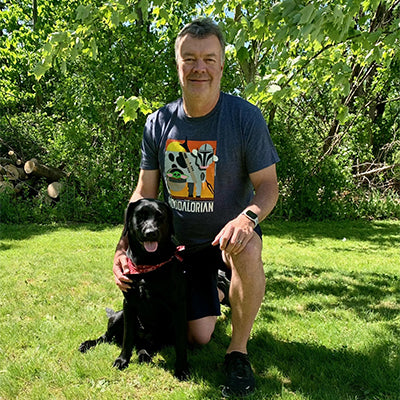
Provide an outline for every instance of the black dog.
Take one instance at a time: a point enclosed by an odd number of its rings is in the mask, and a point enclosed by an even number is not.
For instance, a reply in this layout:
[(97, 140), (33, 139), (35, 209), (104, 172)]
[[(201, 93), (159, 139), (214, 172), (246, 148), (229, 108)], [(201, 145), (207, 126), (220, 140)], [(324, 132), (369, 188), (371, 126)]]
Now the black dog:
[(175, 376), (185, 380), (188, 376), (187, 351), (186, 285), (184, 269), (172, 239), (173, 230), (172, 219), (172, 211), (166, 203), (157, 200), (147, 199), (142, 199), (129, 204), (126, 212), (124, 234), (128, 236), (129, 248), (127, 253), (130, 272), (127, 276), (132, 280), (131, 289), (124, 293), (124, 304), (123, 311), (115, 313), (108, 309), (109, 322), (107, 332), (97, 340), (90, 340), (82, 343), (79, 349), (82, 353), (101, 342), (113, 342), (120, 344), (122, 336), (122, 351), (114, 363), (115, 368), (123, 369), (127, 367), (131, 359), (133, 348), (136, 347), (140, 362), (151, 362), (151, 356), (164, 345), (174, 344), (176, 353)]

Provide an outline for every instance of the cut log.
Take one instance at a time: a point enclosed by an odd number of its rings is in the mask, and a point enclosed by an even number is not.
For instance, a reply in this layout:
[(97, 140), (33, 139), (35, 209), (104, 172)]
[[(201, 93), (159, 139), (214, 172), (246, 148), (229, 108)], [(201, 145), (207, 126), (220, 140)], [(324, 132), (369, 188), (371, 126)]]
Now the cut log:
[(54, 167), (50, 167), (39, 163), (37, 159), (31, 159), (24, 164), (24, 169), (27, 174), (32, 174), (38, 176), (44, 177), (53, 182), (58, 180), (66, 176), (64, 172), (59, 169)]
[(0, 193), (7, 191), (13, 191), (14, 189), (14, 187), (12, 183), (7, 181), (1, 181), (0, 184)]
[(15, 181), (18, 180), (22, 180), (27, 179), (27, 176), (24, 170), (24, 169), (16, 167), (15, 165), (9, 164), (11, 165), (6, 165), (4, 168), (6, 172), (6, 174), (9, 180)]
[(47, 190), (48, 195), (53, 199), (57, 199), (59, 196), (63, 189), (63, 184), (59, 182), (54, 182), (50, 184), (49, 183)]
[(15, 152), (11, 150), (8, 153), (8, 155), (11, 159), (14, 164), (15, 164), (18, 158)]

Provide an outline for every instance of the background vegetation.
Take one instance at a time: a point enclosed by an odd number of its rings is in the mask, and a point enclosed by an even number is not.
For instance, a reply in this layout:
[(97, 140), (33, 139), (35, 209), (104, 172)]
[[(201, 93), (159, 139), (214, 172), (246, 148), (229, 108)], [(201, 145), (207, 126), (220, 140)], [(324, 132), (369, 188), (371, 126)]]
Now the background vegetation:
[[(251, 400), (398, 400), (400, 391), (400, 280), (398, 272), (400, 261), (400, 223), (384, 221), (296, 222), (275, 221), (263, 224), (265, 246), (263, 256), (267, 282), (265, 298), (254, 326), (249, 346), (252, 364), (256, 374), (257, 389)], [(114, 345), (101, 345), (86, 354), (79, 353), (77, 349), (82, 341), (102, 334), (106, 325), (105, 306), (120, 310), (122, 297), (113, 280), (111, 269), (114, 246), (123, 227), (97, 224), (12, 225), (0, 225), (0, 398), (4, 400), (149, 399), (171, 400), (186, 399), (221, 399), (220, 386), (224, 381), (222, 362), (230, 336), (230, 309), (224, 308), (212, 341), (207, 346), (189, 351), (192, 376), (188, 382), (180, 382), (173, 377), (174, 353), (170, 347), (156, 356), (154, 366), (139, 365), (134, 356), (128, 370), (121, 372), (111, 367), (120, 350)]]
[(12, 150), (24, 162), (34, 157), (46, 164), (61, 168), (68, 174), (64, 191), (59, 201), (47, 203), (45, 192), (28, 186), (17, 197), (11, 189), (0, 192), (0, 219), (4, 222), (84, 221), (119, 222), (137, 177), (142, 129), (147, 113), (180, 96), (174, 63), (173, 40), (184, 24), (197, 16), (209, 16), (219, 23), (226, 34), (228, 45), (223, 90), (241, 96), (258, 105), (264, 113), (282, 160), (278, 167), (282, 195), (274, 216), (292, 219), (394, 218), (400, 218), (400, 141), (399, 137), (400, 103), (400, 0), (345, 0), (325, 1), (285, 0), (280, 2), (246, 0), (186, 1), (164, 0), (111, 0), (106, 2), (91, 0), (0, 0), (0, 158)]

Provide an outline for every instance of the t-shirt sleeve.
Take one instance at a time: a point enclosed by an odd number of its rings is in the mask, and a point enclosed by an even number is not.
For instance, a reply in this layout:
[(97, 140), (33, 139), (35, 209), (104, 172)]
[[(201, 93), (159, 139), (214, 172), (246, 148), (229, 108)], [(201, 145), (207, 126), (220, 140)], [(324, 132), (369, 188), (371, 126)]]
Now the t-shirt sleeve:
[(252, 173), (268, 167), (276, 163), (280, 160), (275, 147), (272, 141), (267, 124), (260, 110), (256, 108), (251, 118), (248, 119), (245, 130), (245, 154), (246, 166), (248, 173)]
[(151, 115), (147, 118), (143, 133), (141, 148), (142, 155), (141, 159), (140, 168), (146, 170), (154, 170), (159, 169), (158, 150), (158, 146), (156, 142), (155, 128), (154, 115)]

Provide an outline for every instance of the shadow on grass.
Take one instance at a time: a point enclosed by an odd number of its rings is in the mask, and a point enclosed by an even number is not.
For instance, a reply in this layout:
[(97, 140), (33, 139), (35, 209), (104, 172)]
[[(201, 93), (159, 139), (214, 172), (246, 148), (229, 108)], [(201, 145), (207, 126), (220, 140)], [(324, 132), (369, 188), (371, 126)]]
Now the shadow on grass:
[[(396, 400), (400, 399), (400, 362), (395, 348), (388, 346), (378, 346), (374, 348), (367, 354), (359, 354), (344, 347), (337, 350), (329, 349), (323, 346), (296, 342), (285, 342), (276, 339), (266, 331), (261, 331), (249, 342), (249, 351), (253, 368), (256, 375), (256, 392), (246, 399), (258, 399), (277, 398), (285, 392), (304, 396), (308, 399), (322, 400)], [(208, 384), (206, 388), (199, 388), (198, 394), (201, 398), (210, 399), (221, 399), (220, 388), (224, 381), (223, 360), (226, 346), (210, 345), (207, 349), (194, 350), (188, 354), (192, 367), (192, 378), (197, 384), (205, 380)], [(216, 337), (215, 341), (220, 342), (220, 337)]]
[[(266, 297), (259, 314), (257, 332), (250, 341), (248, 347), (253, 367), (257, 377), (257, 388), (255, 394), (248, 399), (282, 398), (284, 393), (302, 396), (308, 399), (341, 400), (400, 400), (400, 341), (387, 339), (377, 340), (376, 345), (367, 342), (364, 351), (358, 352), (343, 345), (334, 349), (313, 343), (280, 340), (270, 334), (260, 321), (264, 321), (269, 324), (274, 322), (273, 314), (278, 310), (269, 304)], [(358, 319), (384, 325), (389, 337), (400, 337), (399, 317), (400, 313), (400, 278), (396, 275), (373, 273), (357, 273), (339, 274), (328, 270), (304, 268), (290, 268), (284, 271), (267, 271), (267, 296), (280, 299), (302, 297), (302, 301), (309, 296), (310, 302), (306, 302), (300, 314), (297, 310), (290, 310), (290, 299), (287, 306), (295, 319), (301, 319), (303, 314), (317, 312), (334, 312), (341, 308), (352, 311)], [(207, 381), (209, 385), (207, 389), (199, 389), (203, 397), (209, 399), (220, 398), (219, 386), (224, 382), (223, 365), (223, 357), (229, 342), (227, 331), (230, 320), (229, 313), (224, 320), (219, 320), (213, 340), (206, 348), (190, 354), (197, 379)], [(324, 301), (318, 302), (319, 295)]]
[[(262, 223), (263, 230), (266, 236), (275, 236), (279, 238), (288, 237), (300, 243), (311, 244), (317, 239), (328, 238), (340, 239), (344, 238), (371, 242), (377, 246), (391, 246), (400, 244), (400, 223), (396, 222), (374, 221), (353, 221), (297, 222), (275, 221), (266, 221)], [(84, 229), (92, 231), (100, 231), (110, 228), (111, 224), (101, 224), (75, 223), (73, 224), (50, 224), (46, 225), (34, 224), (13, 225), (9, 224), (0, 224), (0, 240), (24, 240), (39, 235), (47, 234), (61, 229), (69, 229), (73, 231), (78, 231)]]
[[(388, 321), (392, 320), (400, 315), (400, 276), (392, 274), (363, 272), (350, 272), (346, 273), (315, 268), (303, 267), (292, 267), (279, 271), (269, 270), (266, 274), (266, 294), (281, 298), (292, 296), (304, 296), (308, 294), (313, 300), (305, 304), (304, 309), (310, 312), (326, 309), (352, 309), (358, 317), (370, 321)], [(322, 295), (323, 303), (315, 300), (318, 296)], [(391, 296), (391, 301), (386, 300)]]
[[(340, 400), (348, 399), (400, 399), (400, 365), (398, 354), (392, 354), (397, 349), (381, 345), (374, 348), (367, 354), (360, 354), (344, 348), (334, 350), (321, 346), (310, 344), (294, 342), (285, 342), (274, 339), (268, 332), (261, 332), (251, 341), (249, 346), (250, 352), (257, 355), (252, 362), (255, 372), (259, 377), (259, 391), (267, 394), (280, 393), (284, 390), (291, 392), (300, 393), (311, 399), (323, 399)], [(263, 378), (271, 370), (278, 371), (282, 379), (278, 380)], [(258, 351), (263, 348), (263, 352)]]
[[(344, 346), (334, 349), (312, 343), (279, 340), (258, 322), (257, 332), (249, 343), (249, 351), (257, 382), (256, 392), (246, 399), (285, 398), (284, 393), (312, 400), (400, 400), (400, 342), (382, 342), (360, 353)], [(284, 271), (267, 271), (267, 295), (282, 299), (294, 296), (309, 296), (312, 301), (308, 302), (302, 312), (309, 313), (341, 307), (350, 308), (360, 317), (369, 321), (384, 322), (387, 330), (398, 336), (400, 332), (398, 321), (399, 309), (394, 309), (389, 306), (376, 307), (377, 304), (383, 303), (388, 293), (396, 293), (400, 296), (400, 279), (393, 275), (373, 273), (364, 273), (332, 274), (330, 270), (302, 268), (291, 268)], [(207, 346), (192, 349), (188, 352), (192, 375), (190, 380), (197, 384), (196, 398), (213, 399), (221, 399), (221, 386), (224, 382), (223, 359), (230, 340), (228, 335), (230, 322), (230, 309), (224, 309), (224, 314), (218, 321), (213, 339)], [(173, 373), (175, 356), (172, 346), (161, 350), (163, 361), (156, 362), (157, 366)], [(259, 321), (273, 322), (273, 313), (277, 311), (273, 306), (267, 304), (267, 299), (259, 313)], [(320, 304), (315, 300), (316, 294), (335, 295), (335, 302)], [(327, 280), (325, 274), (331, 274), (335, 279)], [(304, 286), (299, 286), (298, 282), (304, 282)], [(400, 305), (400, 299), (394, 303)]]
[[(265, 329), (260, 329), (249, 343), (249, 351), (253, 368), (256, 375), (256, 392), (245, 399), (252, 400), (279, 398), (284, 392), (314, 400), (400, 400), (400, 371), (399, 346), (389, 345), (378, 345), (365, 354), (358, 353), (349, 349), (344, 346), (338, 349), (331, 349), (313, 344), (278, 340)], [(227, 327), (230, 323), (229, 311), (223, 319), (218, 321), (213, 339), (207, 346), (192, 348), (189, 352), (189, 361), (191, 369), (191, 380), (199, 385), (194, 398), (221, 399), (221, 386), (224, 382), (223, 360), (230, 338), (227, 333)], [(173, 347), (167, 347), (160, 351), (163, 360), (156, 360), (155, 365), (173, 374), (175, 356)], [(131, 363), (138, 362), (135, 355)]]
[[(73, 231), (88, 230), (94, 232), (100, 232), (113, 226), (109, 224), (86, 224), (54, 224), (44, 225), (36, 224), (16, 225), (0, 224), (0, 240), (13, 240), (17, 241), (22, 240), (27, 240), (36, 236), (44, 235), (59, 231), (60, 229)], [(8, 244), (0, 243), (0, 251), (9, 249), (11, 246)]]
[(400, 245), (400, 223), (397, 221), (347, 221), (297, 222), (275, 221), (266, 221), (262, 223), (263, 232), (267, 236), (275, 236), (279, 238), (289, 238), (299, 243), (310, 245), (316, 240), (325, 238), (341, 240), (344, 238), (357, 241), (369, 242), (377, 247), (390, 247)]

